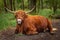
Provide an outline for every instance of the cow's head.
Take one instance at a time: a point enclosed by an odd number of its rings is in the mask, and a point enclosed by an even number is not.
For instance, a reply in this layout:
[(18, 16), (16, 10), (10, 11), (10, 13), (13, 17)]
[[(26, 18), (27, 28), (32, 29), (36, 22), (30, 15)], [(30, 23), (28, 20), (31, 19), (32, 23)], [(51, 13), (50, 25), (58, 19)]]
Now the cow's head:
[(35, 5), (30, 11), (26, 11), (28, 12), (22, 10), (12, 11), (6, 8), (7, 10), (8, 11), (14, 14), (17, 22), (17, 24), (21, 24), (26, 17), (27, 19), (27, 13), (28, 13), (32, 12), (35, 8)]
[(24, 23), (23, 22), (27, 17), (27, 13), (26, 15), (25, 11), (19, 10), (17, 12), (16, 10), (15, 16), (17, 23), (18, 24)]

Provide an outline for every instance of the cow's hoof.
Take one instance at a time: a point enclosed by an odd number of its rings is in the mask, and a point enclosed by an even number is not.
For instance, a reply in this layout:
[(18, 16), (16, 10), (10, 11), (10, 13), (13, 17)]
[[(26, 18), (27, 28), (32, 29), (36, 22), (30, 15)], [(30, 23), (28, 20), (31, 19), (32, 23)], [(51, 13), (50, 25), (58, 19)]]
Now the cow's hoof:
[(18, 31), (15, 31), (15, 34), (18, 34)]
[(54, 32), (50, 32), (51, 36), (52, 35), (56, 34)]
[(35, 34), (38, 34), (38, 32), (35, 32)]

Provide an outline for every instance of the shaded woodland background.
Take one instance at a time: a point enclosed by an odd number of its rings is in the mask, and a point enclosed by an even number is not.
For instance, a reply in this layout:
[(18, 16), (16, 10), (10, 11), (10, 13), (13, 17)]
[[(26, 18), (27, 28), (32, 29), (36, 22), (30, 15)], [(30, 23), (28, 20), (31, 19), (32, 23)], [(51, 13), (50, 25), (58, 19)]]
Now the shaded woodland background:
[(14, 15), (9, 12), (5, 9), (5, 7), (13, 11), (18, 10), (22, 10), (26, 11), (31, 10), (35, 5), (35, 8), (33, 12), (31, 12), (31, 15), (41, 15), (46, 17), (50, 19), (53, 19), (60, 18), (60, 0), (0, 0), (0, 29), (4, 29), (11, 26), (14, 27), (15, 27), (16, 23), (16, 21)]
[[(59, 4), (60, 0), (4, 0), (2, 1), (1, 2), (1, 6), (2, 8), (2, 4), (3, 2), (3, 7), (6, 7), (12, 10), (16, 10), (21, 9), (23, 10), (28, 9), (32, 9), (33, 6), (35, 6), (35, 10), (33, 11), (37, 12), (37, 10), (40, 11), (40, 9), (49, 9), (53, 10), (54, 14), (56, 10), (60, 8), (60, 2)], [(6, 9), (5, 10), (6, 12)]]

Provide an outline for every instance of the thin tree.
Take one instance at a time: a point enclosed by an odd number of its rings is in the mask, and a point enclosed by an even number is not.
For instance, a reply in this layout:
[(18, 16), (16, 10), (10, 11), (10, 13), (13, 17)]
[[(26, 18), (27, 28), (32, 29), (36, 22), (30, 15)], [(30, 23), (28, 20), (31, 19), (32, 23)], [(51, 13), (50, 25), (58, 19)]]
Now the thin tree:
[(12, 0), (8, 0), (10, 1), (10, 9), (13, 10), (12, 7)]
[(41, 5), (41, 9), (43, 9), (43, 0), (40, 0)]
[(21, 0), (21, 7), (24, 11), (24, 0)]
[(38, 0), (38, 13), (40, 9), (40, 0)]
[(16, 0), (13, 0), (13, 8), (15, 12), (16, 8), (15, 6), (16, 4), (15, 5)]
[(57, 9), (57, 0), (53, 0), (53, 6), (52, 4), (54, 15)]
[[(5, 5), (3, 6), (7, 8), (6, 0), (3, 0), (4, 4)], [(4, 8), (5, 10), (6, 12), (7, 10), (5, 8)]]

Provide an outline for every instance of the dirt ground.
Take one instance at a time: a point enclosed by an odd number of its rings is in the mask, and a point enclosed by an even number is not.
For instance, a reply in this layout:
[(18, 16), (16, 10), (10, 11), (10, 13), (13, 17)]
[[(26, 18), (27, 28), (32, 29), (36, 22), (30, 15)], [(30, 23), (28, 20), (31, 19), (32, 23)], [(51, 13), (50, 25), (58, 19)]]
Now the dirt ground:
[(9, 28), (6, 30), (2, 30), (0, 33), (0, 40), (60, 40), (60, 19), (53, 19), (52, 21), (53, 27), (59, 28), (58, 29), (55, 33), (54, 35), (50, 35), (48, 32), (42, 33), (40, 33), (36, 35), (28, 35), (30, 36), (26, 35), (14, 34), (14, 29), (13, 28)]

